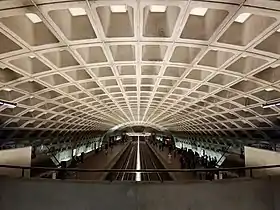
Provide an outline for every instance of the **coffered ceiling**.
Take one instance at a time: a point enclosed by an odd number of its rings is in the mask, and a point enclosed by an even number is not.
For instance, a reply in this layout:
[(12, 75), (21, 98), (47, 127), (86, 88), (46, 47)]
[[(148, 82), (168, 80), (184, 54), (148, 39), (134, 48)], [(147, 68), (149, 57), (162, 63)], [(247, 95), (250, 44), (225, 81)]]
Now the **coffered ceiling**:
[[(0, 99), (5, 102), (0, 108), (0, 122), (2, 129), (1, 138), (13, 138), (14, 134), (6, 133), (12, 131), (27, 130), (39, 136), (46, 132), (86, 132), (98, 130), (106, 131), (114, 127), (125, 125), (129, 126), (140, 125), (175, 131), (212, 135), (269, 139), (278, 138), (279, 122), (279, 108), (275, 106), (263, 108), (263, 104), (280, 101), (280, 2), (268, 0), (248, 0), (168, 1), (128, 0), (120, 1), (94, 0), (5, 0), (0, 2)], [(16, 103), (16, 107), (9, 106), (9, 102)]]

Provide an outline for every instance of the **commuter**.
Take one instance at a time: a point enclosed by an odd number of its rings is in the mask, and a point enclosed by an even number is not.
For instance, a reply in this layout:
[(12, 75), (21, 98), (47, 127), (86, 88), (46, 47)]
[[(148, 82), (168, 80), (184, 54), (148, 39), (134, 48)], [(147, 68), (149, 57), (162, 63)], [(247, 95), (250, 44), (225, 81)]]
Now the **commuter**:
[(171, 153), (168, 153), (168, 163), (171, 164), (172, 162), (172, 157)]
[(184, 149), (183, 146), (182, 146), (180, 150), (180, 154), (182, 154)]
[(78, 162), (75, 155), (72, 159), (69, 167), (72, 168), (78, 167), (77, 166)]
[(113, 150), (113, 144), (111, 142), (110, 148), (111, 154)]
[(207, 158), (208, 157), (204, 156), (202, 158), (202, 166), (206, 168), (207, 166)]
[(172, 151), (172, 145), (169, 145), (168, 150), (169, 148), (169, 153), (173, 152)]
[(213, 167), (216, 167), (217, 165), (217, 158), (215, 156), (213, 159)]
[(61, 164), (61, 170), (59, 170), (57, 174), (57, 178), (62, 180), (66, 179), (66, 174), (67, 176), (66, 171), (66, 161), (62, 161)]
[(191, 148), (189, 152), (190, 152), (190, 158), (192, 167), (193, 166), (194, 158), (195, 155), (194, 154), (193, 150)]
[(245, 159), (244, 150), (242, 147), (240, 150), (240, 157), (241, 159)]
[(187, 169), (190, 169), (191, 167), (191, 160), (192, 162), (191, 157), (191, 153), (189, 148), (186, 152), (186, 157)]
[(194, 168), (196, 168), (199, 163), (199, 155), (196, 151), (194, 155)]
[(186, 168), (185, 167), (185, 161), (186, 163), (184, 156), (181, 154), (179, 159), (181, 168), (182, 169)]
[(84, 152), (82, 152), (81, 155), (80, 159), (81, 157), (81, 163), (84, 163)]
[(212, 181), (214, 178), (214, 173), (210, 172), (208, 172), (207, 175), (207, 180), (208, 180)]
[(106, 143), (105, 146), (105, 154), (107, 157), (108, 151), (108, 143)]

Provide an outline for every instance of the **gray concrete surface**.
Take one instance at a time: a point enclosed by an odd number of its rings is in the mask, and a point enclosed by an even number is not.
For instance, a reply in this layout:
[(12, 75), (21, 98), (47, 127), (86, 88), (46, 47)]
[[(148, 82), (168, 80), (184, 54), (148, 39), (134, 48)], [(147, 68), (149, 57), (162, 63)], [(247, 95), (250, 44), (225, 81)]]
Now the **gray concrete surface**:
[(220, 180), (213, 182), (175, 183), (109, 183), (101, 182), (97, 183), (89, 182), (76, 182), (53, 180), (24, 180), (0, 179), (0, 210), (66, 210), (89, 210), (93, 209), (112, 210), (213, 210), (275, 210), (280, 208), (280, 203), (279, 199), (280, 193), (280, 178), (274, 178), (272, 179), (238, 180)]

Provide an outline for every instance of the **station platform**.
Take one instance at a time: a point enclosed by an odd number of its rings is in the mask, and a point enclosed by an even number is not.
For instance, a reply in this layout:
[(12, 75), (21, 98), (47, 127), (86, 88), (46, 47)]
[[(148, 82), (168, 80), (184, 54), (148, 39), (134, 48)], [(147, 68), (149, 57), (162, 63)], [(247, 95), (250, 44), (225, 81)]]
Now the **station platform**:
[[(163, 148), (163, 150), (160, 150), (158, 146), (155, 146), (149, 143), (148, 143), (150, 147), (156, 155), (166, 169), (181, 169), (180, 166), (180, 160), (179, 162), (180, 155), (174, 155), (172, 152), (171, 160), (169, 160), (168, 155), (168, 148)], [(197, 178), (193, 175), (195, 174), (187, 173), (178, 172), (176, 173), (170, 173), (170, 174), (174, 180), (179, 181), (194, 180)]]
[[(85, 157), (84, 163), (80, 163), (78, 166), (79, 169), (108, 169), (112, 167), (118, 159), (120, 155), (124, 152), (128, 145), (128, 143), (124, 143), (126, 144), (120, 144), (114, 145), (112, 151), (109, 147), (108, 151), (107, 155), (106, 155), (104, 150), (101, 151), (97, 153), (94, 153), (86, 158)], [(76, 175), (76, 179), (83, 180), (101, 180), (103, 177), (104, 173), (98, 173), (82, 172), (78, 172)]]

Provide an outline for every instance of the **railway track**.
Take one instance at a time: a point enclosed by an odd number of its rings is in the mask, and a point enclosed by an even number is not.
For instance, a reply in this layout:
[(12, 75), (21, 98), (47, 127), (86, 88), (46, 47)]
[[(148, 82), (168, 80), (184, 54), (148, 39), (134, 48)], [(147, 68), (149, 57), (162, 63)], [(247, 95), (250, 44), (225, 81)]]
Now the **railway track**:
[[(137, 149), (136, 144), (133, 144), (129, 153), (129, 154), (123, 164), (121, 169), (135, 169), (136, 165), (136, 159)], [(128, 180), (135, 180), (135, 173), (128, 173), (118, 172), (115, 180), (123, 181)]]
[[(137, 146), (137, 144), (133, 142), (132, 142), (127, 149), (114, 166), (113, 169), (135, 169), (136, 165)], [(127, 173), (120, 172), (116, 173), (109, 173), (106, 177), (105, 179), (108, 180), (115, 180), (122, 181), (129, 180), (134, 181), (135, 179), (135, 173)]]
[[(141, 169), (164, 169), (164, 168), (161, 163), (156, 156), (145, 142), (141, 142), (140, 145), (141, 163)], [(161, 173), (158, 172), (154, 173), (141, 173), (141, 180), (144, 181), (162, 181), (160, 182), (167, 181), (171, 181), (172, 179), (169, 175), (168, 173)]]
[[(164, 169), (163, 165), (161, 163), (158, 159), (157, 157), (152, 151), (148, 145), (144, 141), (140, 141), (139, 144), (140, 161), (141, 169)], [(133, 141), (129, 146), (114, 166), (113, 169), (136, 169), (137, 159), (137, 141)], [(172, 179), (167, 172), (156, 172), (154, 173), (141, 173), (141, 181), (161, 181), (159, 182), (167, 181), (171, 181)], [(106, 177), (105, 179), (107, 180), (114, 181), (112, 180), (121, 181), (135, 181), (136, 179), (136, 173), (134, 173), (116, 172), (118, 173), (109, 173)]]

